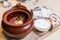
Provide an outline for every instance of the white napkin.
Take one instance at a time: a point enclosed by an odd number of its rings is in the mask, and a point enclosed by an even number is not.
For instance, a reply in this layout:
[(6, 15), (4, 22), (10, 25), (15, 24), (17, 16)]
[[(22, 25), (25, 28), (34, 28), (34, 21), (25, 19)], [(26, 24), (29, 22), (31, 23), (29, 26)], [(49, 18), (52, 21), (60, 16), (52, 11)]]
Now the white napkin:
[(42, 6), (43, 7), (38, 7), (33, 10), (33, 13), (34, 17), (33, 18), (43, 17), (48, 18), (53, 14), (53, 11), (52, 10)]

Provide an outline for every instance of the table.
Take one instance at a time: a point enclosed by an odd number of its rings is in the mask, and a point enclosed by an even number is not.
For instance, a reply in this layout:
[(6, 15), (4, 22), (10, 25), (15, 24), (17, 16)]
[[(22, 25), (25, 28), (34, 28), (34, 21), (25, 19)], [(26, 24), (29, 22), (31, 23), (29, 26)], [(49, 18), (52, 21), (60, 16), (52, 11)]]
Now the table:
[[(49, 8), (52, 8), (54, 12), (55, 12), (58, 16), (60, 15), (59, 13), (60, 13), (60, 4), (59, 3), (60, 3), (60, 0), (39, 0), (39, 2), (37, 3), (38, 5), (36, 5), (37, 7), (39, 4), (40, 6), (45, 6)], [(38, 39), (41, 40), (41, 38), (36, 34), (33, 31), (29, 34), (24, 39), (21, 40), (38, 40)], [(32, 2), (29, 2), (29, 3), (20, 3), (26, 6), (28, 9), (33, 8), (35, 5), (34, 4), (35, 2), (34, 0), (32, 0)], [(4, 8), (0, 5), (0, 25), (1, 25), (2, 15), (3, 15), (3, 13), (7, 10), (11, 8)], [(6, 37), (2, 34), (2, 27), (0, 26), (0, 40), (7, 40)], [(9, 2), (11, 2), (12, 3), (12, 6), (16, 5), (18, 3), (16, 0), (9, 0)], [(49, 38), (45, 37), (43, 40), (45, 39), (45, 40), (49, 40)], [(50, 38), (53, 37), (51, 36)], [(53, 35), (54, 33), (52, 34)], [(33, 3), (32, 3), (33, 2)], [(31, 6), (30, 6), (31, 5)], [(56, 30), (55, 30), (56, 31)], [(58, 31), (59, 32), (59, 31)], [(55, 34), (56, 35), (56, 34)], [(59, 35), (59, 34), (58, 34)], [(45, 39), (46, 38), (46, 39)]]

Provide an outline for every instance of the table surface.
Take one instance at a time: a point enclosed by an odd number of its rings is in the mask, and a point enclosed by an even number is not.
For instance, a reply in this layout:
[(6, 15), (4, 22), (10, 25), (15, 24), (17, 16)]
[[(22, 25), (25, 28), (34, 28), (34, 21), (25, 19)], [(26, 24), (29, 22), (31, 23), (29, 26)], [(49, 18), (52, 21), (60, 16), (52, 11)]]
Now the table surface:
[[(32, 0), (31, 2), (28, 3), (21, 3), (22, 4), (25, 5), (29, 9), (33, 8), (34, 6), (38, 6), (39, 5), (39, 6), (45, 6), (54, 10), (53, 10), (58, 16), (60, 16), (59, 12), (60, 13), (60, 0), (39, 0), (39, 2), (37, 3), (37, 5), (35, 5), (35, 0)], [(58, 39), (59, 40), (60, 38), (59, 38), (60, 36), (59, 37), (60, 29), (59, 29), (47, 37), (46, 37), (43, 40), (57, 40)], [(33, 31), (23, 39), (21, 40), (38, 40), (38, 39), (41, 40), (38, 35), (35, 34)], [(4, 12), (11, 8), (4, 8), (4, 7), (2, 7), (2, 5), (0, 4), (0, 25), (1, 25), (2, 16)], [(2, 34), (2, 27), (0, 26), (0, 40), (7, 40), (6, 37)], [(11, 2), (12, 6), (16, 5), (18, 3), (16, 0), (9, 0), (9, 2)], [(55, 36), (57, 36), (55, 37)], [(33, 37), (35, 37), (33, 38)], [(20, 2), (19, 3), (20, 3)], [(33, 34), (33, 35), (32, 34)], [(58, 34), (58, 35), (57, 34)], [(32, 36), (31, 35), (32, 35)], [(52, 38), (53, 37), (53, 38)]]

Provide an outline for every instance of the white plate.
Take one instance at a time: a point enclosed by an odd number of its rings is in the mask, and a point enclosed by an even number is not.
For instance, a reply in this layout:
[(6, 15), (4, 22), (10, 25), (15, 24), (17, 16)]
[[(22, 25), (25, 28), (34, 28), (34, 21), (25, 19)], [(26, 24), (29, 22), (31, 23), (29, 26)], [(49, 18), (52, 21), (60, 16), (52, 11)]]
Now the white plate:
[(50, 29), (51, 25), (50, 21), (49, 20), (40, 18), (40, 19), (35, 20), (34, 22), (34, 26), (37, 30), (42, 31), (48, 31)]

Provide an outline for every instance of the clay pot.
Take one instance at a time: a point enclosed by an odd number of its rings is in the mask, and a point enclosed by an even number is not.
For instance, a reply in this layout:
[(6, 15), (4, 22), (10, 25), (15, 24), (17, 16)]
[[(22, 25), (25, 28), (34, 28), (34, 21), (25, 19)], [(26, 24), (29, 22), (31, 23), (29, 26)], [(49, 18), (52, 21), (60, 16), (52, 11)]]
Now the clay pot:
[[(30, 33), (30, 31), (32, 31), (33, 28), (33, 24), (34, 22), (33, 21), (32, 15), (33, 15), (32, 11), (31, 12), (27, 10), (27, 8), (24, 6), (18, 3), (16, 6), (13, 7), (12, 9), (9, 10), (4, 13), (3, 17), (2, 17), (2, 28), (3, 28), (3, 30), (6, 35), (10, 36), (10, 37), (14, 37), (14, 38), (24, 38), (28, 33)], [(13, 17), (16, 17), (17, 15), (15, 15), (15, 14), (18, 14), (20, 16), (20, 15), (24, 15), (26, 20), (23, 22), (23, 24), (20, 25), (15, 25), (15, 24), (9, 22), (10, 19), (12, 19)], [(11, 16), (12, 14), (13, 16)], [(16, 13), (14, 14), (14, 13)]]

